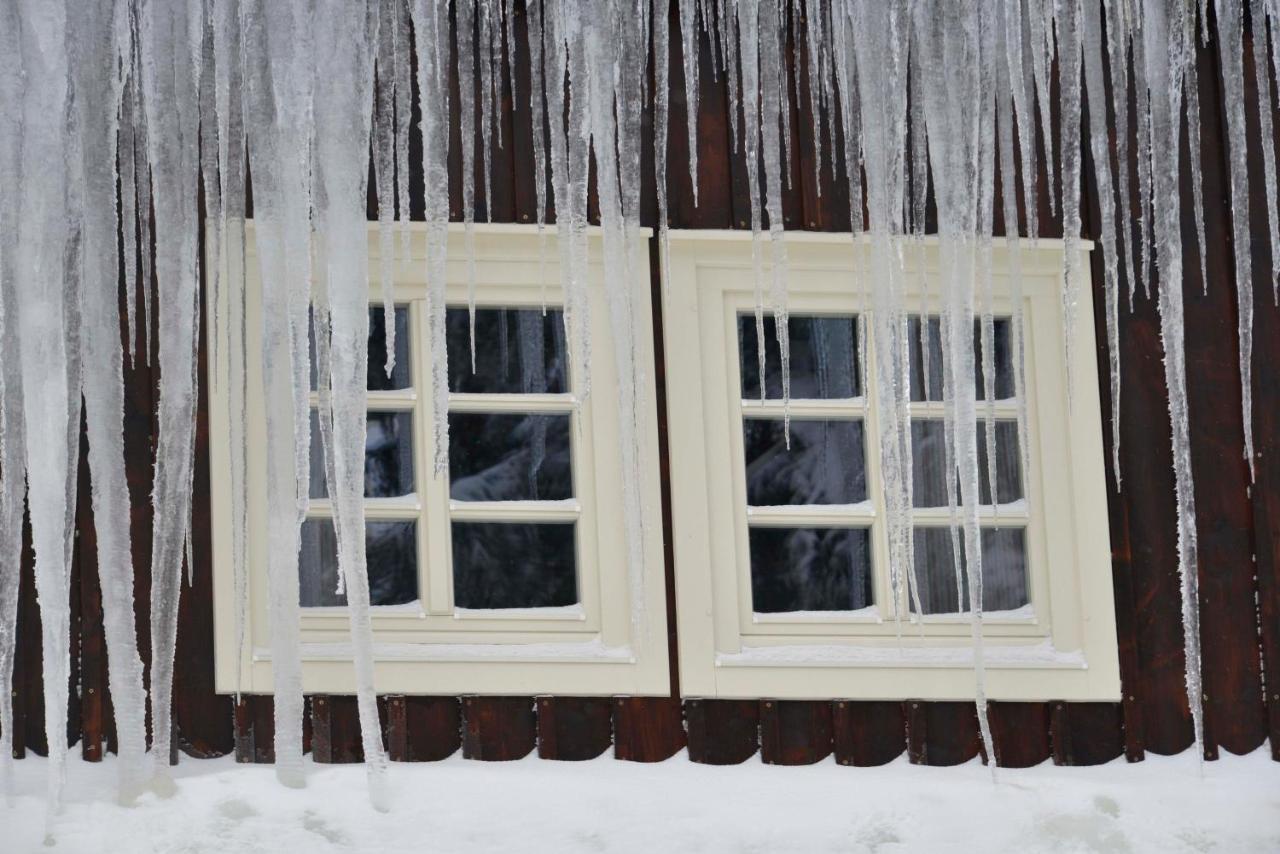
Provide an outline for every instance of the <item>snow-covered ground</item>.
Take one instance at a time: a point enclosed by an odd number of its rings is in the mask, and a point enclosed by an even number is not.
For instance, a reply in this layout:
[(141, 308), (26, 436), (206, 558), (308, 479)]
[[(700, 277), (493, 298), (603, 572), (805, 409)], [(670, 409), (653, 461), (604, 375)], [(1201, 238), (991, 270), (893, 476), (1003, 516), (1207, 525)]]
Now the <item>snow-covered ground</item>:
[(1061, 768), (1048, 763), (1029, 770), (1001, 770), (997, 781), (976, 761), (955, 769), (911, 766), (903, 757), (884, 768), (846, 768), (829, 761), (810, 767), (764, 766), (757, 758), (735, 767), (697, 766), (682, 756), (654, 766), (620, 762), (606, 756), (584, 764), (527, 759), (512, 763), (484, 763), (455, 757), (443, 762), (392, 766), (394, 798), (390, 814), (375, 813), (367, 801), (363, 766), (311, 766), (305, 791), (278, 786), (270, 766), (238, 766), (230, 759), (183, 762), (177, 770), (179, 793), (166, 800), (149, 794), (131, 809), (114, 804), (114, 761), (93, 765), (71, 758), (65, 812), (57, 819), (53, 848), (44, 848), (46, 760), (16, 762), (16, 797), (0, 808), (0, 852), (112, 852), (420, 852), (722, 851), (727, 852), (969, 852), (1280, 852), (1280, 768), (1264, 748), (1244, 757), (1227, 756), (1200, 769), (1191, 752), (1128, 765), (1121, 761), (1095, 768)]

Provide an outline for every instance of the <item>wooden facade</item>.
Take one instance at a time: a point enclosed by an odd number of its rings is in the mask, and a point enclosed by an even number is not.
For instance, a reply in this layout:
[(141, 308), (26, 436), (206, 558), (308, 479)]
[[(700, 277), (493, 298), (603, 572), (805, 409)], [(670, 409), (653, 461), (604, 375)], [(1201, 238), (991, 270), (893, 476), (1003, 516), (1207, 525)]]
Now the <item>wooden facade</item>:
[[(1280, 662), (1280, 318), (1271, 296), (1265, 198), (1260, 179), (1251, 194), (1256, 301), (1254, 399), (1257, 475), (1252, 486), (1243, 453), (1225, 114), (1214, 41), (1198, 57), (1208, 282), (1199, 281), (1187, 142), (1183, 139), (1186, 350), (1199, 538), (1207, 758), (1254, 750), (1270, 737), (1272, 756), (1280, 761), (1280, 685), (1273, 675), (1264, 696), (1261, 662)], [(669, 536), (666, 557), (672, 697), (485, 697), (387, 696), (381, 702), (384, 735), (393, 760), (434, 761), (458, 751), (477, 760), (517, 759), (535, 750), (546, 759), (588, 760), (612, 748), (616, 759), (657, 762), (686, 747), (693, 762), (731, 765), (759, 756), (768, 763), (807, 764), (833, 754), (840, 765), (882, 765), (905, 752), (912, 762), (945, 766), (969, 760), (982, 750), (973, 704), (958, 702), (710, 700), (682, 696), (675, 660), (674, 590)], [(995, 761), (1015, 768), (1045, 761), (1077, 765), (1181, 752), (1193, 743), (1185, 686), (1169, 420), (1155, 300), (1142, 296), (1145, 282), (1133, 306), (1121, 305), (1121, 491), (1108, 476), (1114, 586), (1123, 698), (1121, 703), (992, 703)], [(273, 722), (269, 696), (243, 696), (238, 703), (214, 692), (207, 394), (201, 389), (197, 435), (192, 582), (182, 590), (174, 693), (175, 757), (235, 755), (242, 762), (271, 762)], [(689, 179), (682, 51), (673, 10), (668, 163), (671, 228), (748, 228), (748, 184), (742, 147), (731, 145), (728, 86), (713, 73), (710, 44), (702, 33), (697, 206)], [(72, 595), (73, 654), (68, 732), (90, 761), (115, 746), (87, 464), (82, 443)], [(154, 359), (126, 367), (125, 441), (131, 499), (139, 642), (145, 663), (149, 658), (151, 479), (159, 369)], [(825, 155), (816, 179), (804, 57), (793, 52), (791, 66), (800, 97), (792, 103), (790, 183), (783, 196), (787, 229), (849, 230), (847, 178)], [(529, 109), (513, 109), (510, 82), (502, 76), (502, 147), (494, 147), (491, 200), (476, 179), (481, 219), (532, 224), (537, 218)], [(28, 543), (24, 553), (14, 691), (16, 753), (44, 752), (39, 619)], [(354, 697), (312, 696), (308, 702), (307, 745), (317, 762), (358, 762), (361, 752)], [(652, 226), (658, 214), (653, 178), (652, 117), (645, 117), (643, 220)], [(1084, 138), (1084, 236), (1097, 237), (1100, 200)], [(665, 530), (670, 532), (662, 347), (659, 339), (657, 377)], [(1253, 83), (1252, 54), (1245, 43), (1251, 175), (1262, 175)], [(455, 70), (450, 185), (454, 217), (460, 219), (461, 166)], [(1101, 251), (1092, 259), (1099, 365), (1106, 366)], [(517, 14), (517, 90), (522, 100), (529, 91), (522, 14)], [(1062, 217), (1053, 213), (1041, 186), (1039, 219), (1046, 234), (1060, 234)], [(655, 318), (661, 315), (656, 242), (651, 246)], [(1104, 426), (1111, 418), (1106, 367), (1100, 372)], [(420, 166), (421, 143), (415, 127), (410, 158)], [(421, 188), (415, 184), (414, 214), (422, 215)]]

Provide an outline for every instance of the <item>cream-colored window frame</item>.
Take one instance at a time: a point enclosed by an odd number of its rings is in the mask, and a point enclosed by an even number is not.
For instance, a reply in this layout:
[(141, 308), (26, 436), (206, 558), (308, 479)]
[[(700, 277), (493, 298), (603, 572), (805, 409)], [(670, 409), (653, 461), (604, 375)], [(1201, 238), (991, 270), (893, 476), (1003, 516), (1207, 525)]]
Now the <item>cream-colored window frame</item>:
[[(419, 600), (408, 604), (373, 608), (376, 689), (383, 693), (454, 694), (458, 693), (667, 694), (669, 687), (659, 493), (654, 467), (642, 468), (641, 500), (647, 520), (642, 544), (644, 623), (633, 635), (625, 543), (616, 378), (612, 347), (594, 347), (592, 392), (585, 400), (576, 395), (577, 377), (569, 393), (536, 395), (450, 394), (450, 412), (551, 412), (572, 414), (571, 439), (575, 498), (567, 501), (462, 503), (449, 501), (448, 475), (431, 472), (433, 404), (429, 386), (430, 352), (426, 311), (425, 229), (413, 226), (409, 261), (395, 265), (394, 300), (409, 310), (411, 389), (368, 393), (369, 411), (412, 411), (416, 492), (406, 497), (365, 500), (368, 520), (414, 520), (417, 525)], [(269, 693), (272, 689), (265, 563), (265, 421), (260, 359), (249, 357), (247, 414), (249, 603), (246, 646), (236, 651), (229, 429), (235, 383), (229, 381), (231, 347), (225, 322), (209, 369), (214, 566), (216, 687), (219, 692)], [(560, 608), (479, 611), (453, 608), (450, 521), (576, 521), (579, 605)], [(563, 304), (556, 237), (549, 232), (543, 248), (533, 226), (477, 225), (473, 240), (478, 307), (537, 307)], [(355, 690), (346, 607), (302, 609), (303, 684), (306, 692), (350, 693)], [(646, 263), (633, 280), (637, 353), (644, 370), (639, 438), (641, 459), (657, 460), (656, 415), (647, 253), (639, 253)], [(591, 330), (598, 340), (610, 340), (599, 231), (589, 233)], [(450, 306), (467, 305), (467, 248), (461, 228), (450, 228), (446, 291)], [(248, 353), (260, 352), (260, 269), (251, 221), (247, 233)], [(376, 308), (382, 299), (376, 226), (370, 224), (369, 301)], [(329, 501), (311, 501), (309, 518), (330, 516)], [(236, 656), (240, 655), (241, 685), (236, 685)]]
[[(971, 699), (976, 695), (969, 621), (965, 616), (941, 615), (897, 623), (893, 617), (878, 465), (875, 384), (864, 380), (864, 398), (847, 401), (792, 401), (791, 417), (863, 417), (869, 498), (866, 507), (752, 510), (752, 523), (870, 527), (874, 606), (859, 611), (760, 615), (752, 613), (742, 423), (744, 413), (782, 415), (782, 406), (741, 399), (736, 316), (755, 307), (755, 284), (749, 233), (720, 231), (672, 231), (668, 259), (671, 280), (664, 290), (664, 338), (668, 371), (669, 433), (678, 634), (682, 689), (687, 696), (882, 699)], [(1086, 273), (1081, 274), (1074, 357), (1074, 399), (1068, 404), (1060, 288), (1064, 249), (1061, 241), (1043, 240), (1021, 249), (1030, 471), (1024, 473), (1025, 509), (1005, 508), (1002, 519), (1026, 524), (1030, 607), (989, 617), (984, 628), (987, 696), (1007, 700), (1116, 700), (1120, 696), (1091, 294)], [(869, 242), (835, 234), (787, 233), (789, 308), (793, 314), (871, 314), (856, 271), (869, 269)], [(993, 309), (1006, 316), (1013, 308), (1006, 247), (997, 241)], [(932, 298), (923, 303), (931, 314), (940, 311), (937, 242), (925, 240), (924, 273)], [(915, 312), (922, 305), (914, 250), (904, 252), (908, 306)], [(946, 509), (915, 511), (917, 524), (946, 524)], [(867, 346), (863, 377), (874, 377), (874, 347)], [(917, 404), (912, 415), (940, 414), (938, 404)], [(1016, 417), (1016, 407), (1000, 402), (996, 414)], [(1087, 271), (1088, 242), (1082, 244), (1080, 270)]]

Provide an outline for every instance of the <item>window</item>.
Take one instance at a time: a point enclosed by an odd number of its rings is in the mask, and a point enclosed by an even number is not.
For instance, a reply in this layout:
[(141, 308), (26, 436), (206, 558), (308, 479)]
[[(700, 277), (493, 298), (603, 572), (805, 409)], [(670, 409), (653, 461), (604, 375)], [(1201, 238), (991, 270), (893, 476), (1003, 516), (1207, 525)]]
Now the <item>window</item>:
[[(389, 377), (384, 370), (386, 335), (375, 238), (370, 239), (370, 323), (365, 488), (366, 537), (374, 630), (377, 691), (399, 693), (525, 693), (662, 694), (669, 691), (660, 524), (647, 525), (643, 544), (645, 623), (634, 637), (625, 550), (612, 545), (625, 541), (616, 388), (610, 347), (594, 349), (592, 394), (583, 401), (569, 372), (554, 236), (541, 256), (536, 230), (512, 226), (481, 226), (474, 237), (477, 290), (475, 366), (473, 372), (463, 236), (451, 236), (446, 327), (450, 443), (447, 473), (433, 474), (433, 424), (423, 231), (413, 233), (413, 259), (396, 267), (395, 368)], [(341, 693), (354, 690), (345, 599), (339, 591), (336, 544), (317, 417), (313, 408), (310, 505), (302, 529), (299, 574), (305, 691)], [(218, 688), (234, 691), (236, 652), (228, 426), (236, 385), (227, 381), (229, 345), (223, 339), (210, 383)], [(245, 692), (271, 691), (266, 603), (263, 442), (260, 365), (248, 364), (248, 425), (250, 609), (241, 678)], [(638, 344), (645, 377), (653, 377), (647, 269), (637, 274)], [(654, 388), (643, 389), (640, 437), (643, 459), (657, 460)], [(247, 292), (250, 353), (260, 327), (258, 267), (250, 238)], [(609, 335), (601, 266), (593, 267), (591, 302), (593, 331), (603, 341)], [(657, 471), (650, 465), (640, 492), (648, 519), (659, 520)]]
[[(682, 688), (690, 696), (903, 699), (966, 699), (974, 694), (967, 588), (958, 578), (948, 494), (936, 248), (928, 243), (922, 272), (911, 268), (917, 253), (906, 253), (908, 305), (921, 307), (909, 321), (913, 474), (912, 527), (920, 607), (905, 592), (894, 601), (881, 479), (873, 348), (863, 335), (871, 310), (854, 278), (858, 251), (847, 235), (788, 235), (791, 405), (783, 406), (781, 364), (772, 317), (764, 319), (765, 352), (758, 351), (750, 235), (728, 232), (672, 233), (664, 315), (667, 364), (685, 367), (668, 373), (674, 542)], [(1075, 397), (1069, 407), (1060, 310), (1061, 243), (1044, 240), (1035, 248), (1023, 247), (1024, 372), (1028, 410), (1023, 436), (1014, 391), (1011, 284), (996, 266), (993, 387), (977, 376), (985, 656), (988, 696), (997, 699), (1117, 699), (1119, 693), (1099, 409), (1091, 326), (1079, 323), (1074, 351)], [(987, 437), (994, 438), (994, 458), (988, 467)], [(921, 272), (935, 299), (920, 293)], [(790, 444), (787, 448), (784, 420), (790, 418)]]

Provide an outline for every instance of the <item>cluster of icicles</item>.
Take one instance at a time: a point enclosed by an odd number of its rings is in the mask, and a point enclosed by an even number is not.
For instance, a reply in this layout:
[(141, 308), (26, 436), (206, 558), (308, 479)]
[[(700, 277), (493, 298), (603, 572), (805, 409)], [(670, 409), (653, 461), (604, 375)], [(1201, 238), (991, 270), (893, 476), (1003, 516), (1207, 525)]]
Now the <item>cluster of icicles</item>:
[[(850, 284), (868, 300), (881, 414), (879, 439), (894, 591), (914, 595), (907, 314), (903, 256), (921, 245), (928, 193), (935, 199), (943, 275), (940, 285), (950, 498), (968, 573), (982, 739), (992, 756), (982, 679), (978, 445), (981, 416), (974, 367), (993, 378), (991, 291), (996, 169), (1005, 223), (1017, 223), (1020, 186), (1028, 239), (1037, 238), (1037, 185), (1058, 196), (1067, 244), (1063, 294), (1069, 348), (1075, 314), (1080, 217), (1082, 84), (1091, 104), (1089, 133), (1100, 194), (1113, 412), (1118, 412), (1117, 316), (1122, 282), (1146, 281), (1154, 249), (1173, 435), (1188, 690), (1197, 743), (1202, 735), (1195, 526), (1184, 374), (1179, 158), (1155, 153), (1177, 151), (1186, 106), (1194, 170), (1199, 170), (1195, 40), (1205, 32), (1209, 0), (696, 0), (651, 5), (650, 0), (52, 0), (0, 0), (0, 686), (12, 678), (22, 512), (30, 513), (42, 627), (51, 814), (63, 786), (69, 658), (69, 573), (80, 418), (85, 418), (123, 796), (169, 782), (167, 761), (148, 762), (143, 668), (137, 646), (122, 426), (124, 360), (151, 357), (134, 349), (137, 329), (157, 329), (161, 378), (153, 500), (150, 703), (157, 757), (168, 756), (178, 598), (190, 529), (201, 273), (199, 196), (203, 192), (214, 326), (229, 342), (237, 638), (243, 650), (246, 591), (244, 408), (247, 361), (260, 360), (268, 410), (268, 574), (277, 774), (295, 786), (303, 781), (298, 579), (299, 528), (308, 498), (310, 334), (315, 335), (320, 427), (351, 625), (364, 749), (375, 804), (387, 803), (386, 764), (375, 702), (362, 506), (368, 318), (366, 208), (369, 151), (373, 152), (385, 302), (390, 311), (397, 227), (409, 221), (409, 135), (414, 106), (421, 111), (429, 318), (437, 473), (448, 459), (444, 328), (450, 114), (461, 117), (464, 222), (474, 222), (476, 156), (482, 156), (486, 200), (492, 149), (500, 145), (503, 56), (516, 110), (531, 110), (539, 219), (554, 199), (565, 322), (577, 395), (589, 394), (588, 173), (595, 160), (612, 349), (619, 368), (633, 618), (640, 624), (636, 426), (638, 375), (630, 294), (646, 245), (640, 229), (642, 116), (654, 110), (657, 175), (666, 176), (672, 21), (685, 47), (708, 34), (712, 72), (728, 80), (733, 138), (748, 165), (759, 334), (772, 311), (787, 372), (787, 270), (782, 201), (792, 117), (786, 44), (793, 37), (820, 157), (845, 163), (855, 233), (866, 227), (869, 263)], [(1242, 50), (1245, 0), (1213, 0), (1227, 112), (1247, 448), (1249, 424), (1251, 298)], [(1271, 117), (1266, 37), (1277, 38), (1278, 0), (1248, 0), (1255, 48), (1272, 257), (1280, 257)], [(246, 187), (250, 167), (263, 304), (260, 352), (248, 352), (244, 296)], [(683, 48), (687, 112), (698, 115), (698, 51)], [(12, 720), (8, 691), (0, 692), (0, 761), (9, 761)], [(1130, 149), (1129, 120), (1135, 125), (1139, 217), (1129, 218)], [(1060, 85), (1060, 137), (1052, 137), (1049, 94), (1055, 61)], [(1198, 172), (1192, 178), (1202, 266), (1204, 233)], [(689, 168), (696, 193), (697, 122), (689, 121)], [(529, 58), (528, 92), (510, 70), (515, 55)], [(126, 284), (127, 353), (118, 308), (120, 269)], [(1120, 120), (1114, 154), (1108, 143), (1107, 105)], [(660, 239), (665, 239), (666, 189), (658, 180)], [(1018, 235), (1010, 228), (1012, 280), (1018, 282)], [(450, 74), (456, 68), (461, 103), (451, 103)]]

